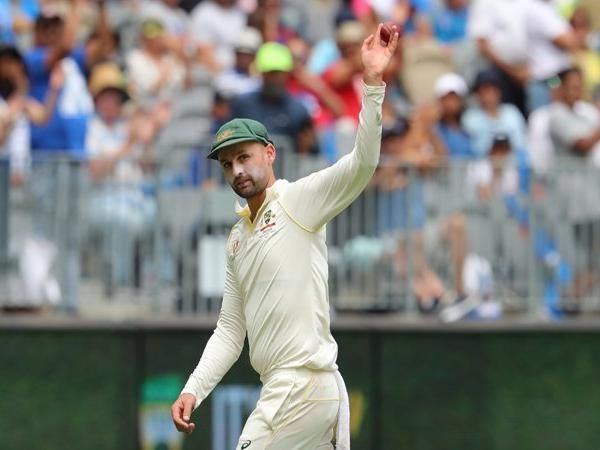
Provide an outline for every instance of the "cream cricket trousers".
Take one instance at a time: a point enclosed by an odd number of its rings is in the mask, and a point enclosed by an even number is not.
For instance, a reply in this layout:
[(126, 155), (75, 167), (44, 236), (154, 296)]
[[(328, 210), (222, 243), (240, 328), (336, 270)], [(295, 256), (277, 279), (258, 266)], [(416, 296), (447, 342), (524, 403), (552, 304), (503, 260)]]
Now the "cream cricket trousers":
[(334, 428), (337, 420), (340, 396), (334, 372), (316, 371), (303, 368), (278, 370), (262, 379), (263, 385), (257, 406), (248, 419), (241, 434), (236, 450), (316, 450), (333, 449)]

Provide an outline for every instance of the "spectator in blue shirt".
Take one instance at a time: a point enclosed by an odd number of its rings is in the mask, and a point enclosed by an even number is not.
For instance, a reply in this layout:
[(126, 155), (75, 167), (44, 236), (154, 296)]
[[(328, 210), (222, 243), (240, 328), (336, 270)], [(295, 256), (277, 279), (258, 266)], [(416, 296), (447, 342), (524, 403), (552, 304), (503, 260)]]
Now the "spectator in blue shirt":
[(462, 125), (461, 120), (465, 107), (465, 97), (468, 92), (468, 88), (463, 78), (456, 74), (452, 73), (448, 73), (441, 76), (436, 82), (434, 88), (434, 92), (438, 100), (440, 118), (437, 124), (436, 131), (446, 147), (450, 160), (457, 161), (464, 161), (474, 158), (475, 154), (472, 147), (471, 139), (469, 135)]
[(34, 27), (33, 48), (24, 56), (30, 81), (30, 95), (39, 101), (43, 101), (47, 94), (51, 71), (60, 64), (65, 75), (65, 82), (53, 114), (47, 125), (32, 127), (31, 144), (33, 151), (65, 151), (75, 155), (81, 155), (84, 147), (87, 120), (93, 110), (93, 103), (87, 88), (85, 76), (87, 69), (97, 62), (101, 61), (107, 52), (112, 50), (114, 41), (107, 24), (104, 2), (100, 2), (100, 16), (98, 38), (88, 41), (87, 45), (76, 46), (76, 41), (82, 7), (82, 0), (75, 0), (66, 18), (53, 14), (43, 13), (37, 18)]
[(473, 88), (479, 104), (466, 110), (462, 120), (463, 125), (471, 137), (475, 154), (479, 157), (488, 157), (494, 138), (497, 134), (504, 134), (508, 135), (512, 147), (516, 152), (525, 151), (526, 127), (525, 120), (515, 105), (501, 103), (501, 81), (497, 72), (488, 68), (477, 75)]
[(446, 44), (454, 44), (463, 40), (466, 34), (468, 15), (468, 6), (466, 0), (444, 0), (443, 4), (432, 10), (431, 19), (434, 35), (439, 42)]

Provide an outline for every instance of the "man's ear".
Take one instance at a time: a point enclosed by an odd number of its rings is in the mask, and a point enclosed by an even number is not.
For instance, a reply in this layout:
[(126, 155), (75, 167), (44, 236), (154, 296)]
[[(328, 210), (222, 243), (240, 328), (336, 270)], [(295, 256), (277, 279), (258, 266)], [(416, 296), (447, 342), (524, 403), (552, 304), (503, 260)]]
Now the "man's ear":
[(274, 145), (270, 143), (265, 146), (267, 158), (270, 164), (273, 164), (276, 158), (276, 149)]

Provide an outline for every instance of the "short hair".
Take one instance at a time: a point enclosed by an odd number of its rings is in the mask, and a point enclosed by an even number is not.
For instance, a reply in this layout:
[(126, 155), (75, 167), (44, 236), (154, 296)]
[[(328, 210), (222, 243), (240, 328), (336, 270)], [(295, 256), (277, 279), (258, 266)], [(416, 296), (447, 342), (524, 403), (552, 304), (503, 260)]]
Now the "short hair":
[(567, 78), (571, 75), (576, 74), (580, 76), (580, 77), (584, 76), (580, 68), (576, 66), (572, 66), (559, 72), (557, 75), (562, 85), (562, 83), (564, 83)]
[(13, 46), (5, 45), (0, 45), (0, 62), (9, 61), (16, 62), (24, 66), (24, 60), (21, 54), (17, 48)]
[(64, 19), (58, 15), (54, 14), (40, 14), (36, 19), (34, 23), (34, 29), (37, 31), (43, 30), (47, 30), (48, 28), (60, 26), (64, 25)]

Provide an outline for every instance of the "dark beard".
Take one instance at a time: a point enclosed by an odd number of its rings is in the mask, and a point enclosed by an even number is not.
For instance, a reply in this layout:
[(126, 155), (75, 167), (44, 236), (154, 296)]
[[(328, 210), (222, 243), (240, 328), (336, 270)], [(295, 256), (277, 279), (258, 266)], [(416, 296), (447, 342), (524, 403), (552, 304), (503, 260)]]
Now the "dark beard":
[(255, 181), (250, 178), (247, 181), (250, 183), (251, 187), (245, 187), (244, 190), (240, 189), (237, 185), (237, 181), (234, 180), (234, 182), (231, 186), (235, 193), (240, 197), (246, 199), (250, 198), (256, 195), (261, 192), (261, 189), (257, 187)]

